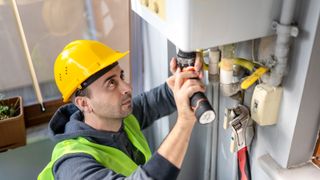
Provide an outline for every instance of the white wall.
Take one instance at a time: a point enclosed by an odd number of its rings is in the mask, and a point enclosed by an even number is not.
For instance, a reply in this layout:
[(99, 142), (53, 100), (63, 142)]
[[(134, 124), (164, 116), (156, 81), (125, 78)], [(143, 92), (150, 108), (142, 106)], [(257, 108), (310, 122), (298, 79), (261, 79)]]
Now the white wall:
[[(142, 25), (142, 30), (141, 28), (142, 33), (143, 61), (143, 73), (144, 91), (150, 90), (150, 89), (159, 85), (165, 82), (168, 76), (168, 47), (166, 38), (150, 25), (143, 21), (141, 25)], [(163, 139), (169, 131), (169, 121), (168, 117), (163, 117), (156, 122), (150, 129), (150, 134), (152, 134), (154, 138), (150, 141), (153, 142), (153, 148), (157, 149), (157, 148), (161, 143)]]

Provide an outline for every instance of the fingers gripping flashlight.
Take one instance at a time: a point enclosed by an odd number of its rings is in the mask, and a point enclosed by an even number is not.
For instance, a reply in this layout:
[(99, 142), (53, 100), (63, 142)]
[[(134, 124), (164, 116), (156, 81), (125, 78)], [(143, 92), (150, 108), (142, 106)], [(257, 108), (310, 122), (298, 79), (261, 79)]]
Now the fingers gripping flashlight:
[[(200, 92), (196, 92), (196, 93), (192, 95), (190, 99), (190, 103), (192, 108), (195, 112), (195, 115), (200, 124), (206, 124), (212, 122), (215, 118), (215, 113), (207, 98), (204, 93)], [(185, 71), (188, 70), (194, 70), (195, 61), (196, 57), (196, 52), (184, 52), (180, 50), (179, 51), (177, 55), (177, 63), (180, 68)]]

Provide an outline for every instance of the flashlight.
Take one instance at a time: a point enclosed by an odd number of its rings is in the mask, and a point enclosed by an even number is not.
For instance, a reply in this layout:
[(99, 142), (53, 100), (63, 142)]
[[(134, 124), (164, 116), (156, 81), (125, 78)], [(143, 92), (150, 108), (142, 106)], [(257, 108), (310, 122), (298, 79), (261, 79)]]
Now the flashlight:
[[(196, 92), (191, 96), (190, 101), (191, 108), (195, 111), (195, 115), (197, 119), (200, 124), (206, 124), (212, 122), (215, 118), (215, 113), (207, 98), (204, 93), (200, 92)], [(179, 66), (182, 71), (194, 70), (195, 61), (196, 57), (196, 52), (186, 52), (179, 50), (177, 56), (177, 65)]]

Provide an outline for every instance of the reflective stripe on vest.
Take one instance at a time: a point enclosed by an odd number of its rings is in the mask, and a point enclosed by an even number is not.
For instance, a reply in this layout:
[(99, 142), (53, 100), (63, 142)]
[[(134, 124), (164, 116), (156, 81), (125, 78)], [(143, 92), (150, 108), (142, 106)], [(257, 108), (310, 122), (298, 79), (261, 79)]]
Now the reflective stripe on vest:
[[(53, 168), (54, 164), (58, 159), (64, 155), (68, 154), (77, 153), (85, 153), (90, 155), (98, 162), (104, 166), (116, 172), (125, 176), (129, 176), (138, 167), (136, 163), (127, 155), (121, 151), (115, 148), (94, 143), (93, 143), (82, 137), (79, 137), (75, 139), (70, 139), (59, 142), (55, 147), (53, 151), (51, 160), (49, 163), (39, 175), (37, 180), (47, 180), (54, 179), (53, 172)], [(133, 115), (130, 115), (124, 119), (124, 131), (126, 132), (129, 139), (136, 148), (141, 151), (145, 158), (145, 163), (149, 160), (151, 156), (151, 152), (147, 142), (143, 134), (140, 129), (139, 123)]]

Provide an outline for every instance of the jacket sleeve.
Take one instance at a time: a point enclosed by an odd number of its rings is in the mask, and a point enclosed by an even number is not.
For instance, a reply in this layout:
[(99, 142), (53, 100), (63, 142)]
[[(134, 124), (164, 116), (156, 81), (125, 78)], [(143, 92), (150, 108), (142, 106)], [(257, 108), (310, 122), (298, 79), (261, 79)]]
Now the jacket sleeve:
[(144, 165), (138, 167), (129, 177), (125, 177), (105, 167), (100, 164), (93, 158), (89, 155), (81, 153), (76, 154), (70, 154), (64, 156), (55, 163), (53, 170), (54, 175), (55, 179), (60, 180), (69, 179), (80, 180), (138, 180), (154, 180), (152, 179), (161, 180), (172, 180), (176, 179), (178, 175), (180, 170), (164, 158), (159, 154), (155, 153), (149, 161)]
[(133, 111), (132, 113), (137, 119), (140, 123), (141, 129), (144, 129), (149, 126), (156, 120), (172, 113), (176, 110), (176, 107), (172, 91), (170, 89), (166, 83), (165, 83), (155, 88), (154, 88), (147, 92), (145, 92), (133, 98)]

